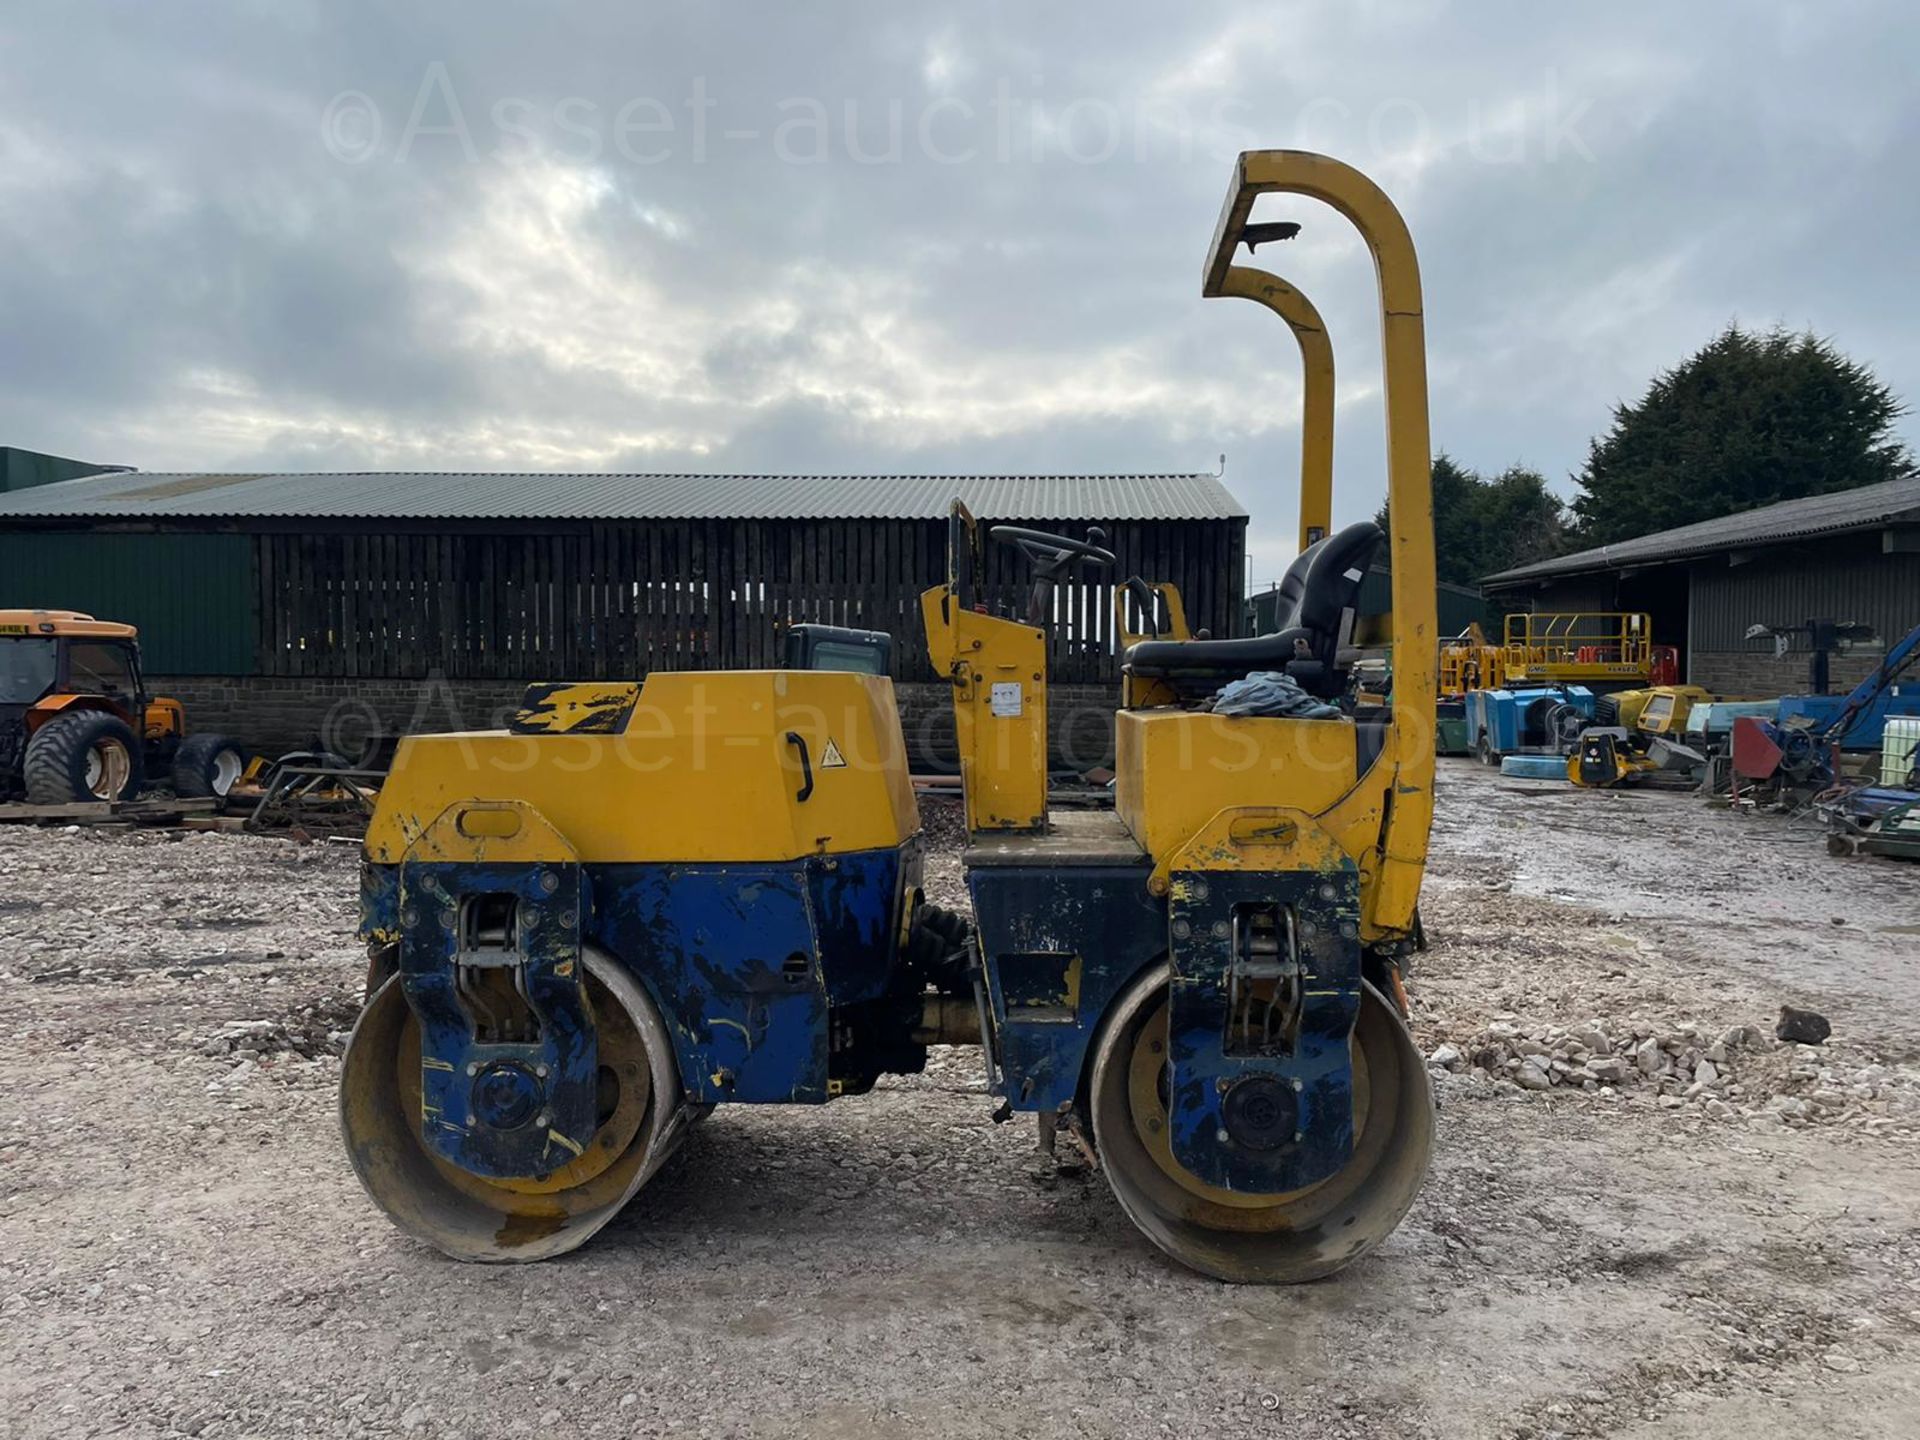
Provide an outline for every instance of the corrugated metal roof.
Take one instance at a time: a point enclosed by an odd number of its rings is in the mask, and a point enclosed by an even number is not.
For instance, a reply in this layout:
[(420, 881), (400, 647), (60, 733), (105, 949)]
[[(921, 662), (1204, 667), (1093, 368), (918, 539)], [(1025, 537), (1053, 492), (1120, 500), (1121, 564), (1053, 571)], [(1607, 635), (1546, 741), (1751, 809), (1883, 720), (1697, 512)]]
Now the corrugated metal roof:
[(574, 519), (765, 518), (942, 518), (957, 494), (975, 514), (1002, 519), (1057, 520), (1237, 519), (1248, 514), (1213, 474), (965, 475), (845, 475), (376, 472), (207, 474), (130, 472), (92, 475), (0, 497), (0, 521), (11, 516), (98, 518), (184, 517)]
[(1920, 474), (1889, 482), (1783, 502), (1507, 570), (1483, 578), (1482, 585), (1492, 586), (1676, 560), (1744, 546), (1778, 543), (1799, 538), (1873, 527), (1899, 519), (1920, 517)]

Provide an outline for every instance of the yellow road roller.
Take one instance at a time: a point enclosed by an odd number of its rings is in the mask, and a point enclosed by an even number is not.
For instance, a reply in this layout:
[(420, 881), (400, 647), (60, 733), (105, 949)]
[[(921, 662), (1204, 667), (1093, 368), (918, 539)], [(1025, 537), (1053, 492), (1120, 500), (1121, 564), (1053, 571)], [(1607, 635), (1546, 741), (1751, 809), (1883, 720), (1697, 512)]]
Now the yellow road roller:
[[(366, 836), (361, 929), (370, 949), (369, 998), (345, 1056), (341, 1110), (347, 1152), (368, 1193), (401, 1229), (462, 1260), (527, 1262), (573, 1250), (606, 1224), (664, 1162), (691, 1122), (721, 1104), (822, 1104), (922, 1067), (932, 1044), (978, 1044), (998, 1115), (1035, 1114), (1042, 1138), (1092, 1159), (1141, 1233), (1182, 1264), (1227, 1281), (1297, 1283), (1338, 1271), (1387, 1237), (1414, 1201), (1429, 1166), (1434, 1112), (1426, 1069), (1407, 1032), (1402, 966), (1411, 948), (1431, 816), (1436, 638), (1422, 301), (1415, 254), (1404, 222), (1380, 189), (1347, 165), (1314, 154), (1267, 150), (1240, 155), (1204, 270), (1203, 295), (1256, 299), (1301, 329), (1297, 291), (1236, 257), (1243, 242), (1290, 226), (1250, 220), (1256, 198), (1271, 192), (1325, 201), (1355, 226), (1377, 262), (1386, 372), (1390, 535), (1370, 522), (1313, 535), (1289, 571), (1275, 633), (1222, 640), (1190, 635), (1174, 588), (1131, 577), (1114, 588), (1125, 649), (1111, 810), (1049, 811), (1046, 641), (1061, 580), (1116, 563), (1100, 537), (977, 524), (955, 505), (946, 580), (921, 597), (929, 654), (950, 685), (963, 779), (971, 917), (929, 903), (922, 892), (920, 824), (890, 680), (846, 669), (653, 673), (643, 683), (535, 685), (507, 729), (405, 739)], [(1362, 574), (1384, 545), (1393, 566), (1393, 693), (1384, 703), (1351, 685), (1345, 646)], [(1024, 614), (990, 614), (975, 584), (986, 545), (1013, 546), (1033, 574)], [(1332, 529), (1319, 485), (1305, 486), (1306, 532)]]

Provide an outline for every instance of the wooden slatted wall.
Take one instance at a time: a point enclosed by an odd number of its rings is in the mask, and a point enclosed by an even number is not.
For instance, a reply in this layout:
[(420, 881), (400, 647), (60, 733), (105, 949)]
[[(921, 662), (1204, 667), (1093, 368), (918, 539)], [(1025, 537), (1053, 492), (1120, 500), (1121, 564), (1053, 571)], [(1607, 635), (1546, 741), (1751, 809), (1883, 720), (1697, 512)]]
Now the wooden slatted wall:
[[(254, 536), (261, 674), (317, 677), (618, 678), (660, 669), (768, 668), (780, 664), (780, 627), (802, 619), (894, 633), (896, 679), (930, 680), (917, 596), (946, 576), (945, 522), (852, 520), (720, 520), (589, 523), (564, 530), (262, 533)], [(1238, 632), (1244, 568), (1244, 521), (1121, 522), (1104, 527), (1121, 565), (1061, 588), (1054, 607), (1052, 674), (1057, 683), (1097, 683), (1117, 677), (1110, 586), (1131, 574), (1179, 583), (1191, 622), (1223, 637)], [(996, 612), (1025, 615), (1026, 562), (1011, 548), (989, 544), (981, 592)]]

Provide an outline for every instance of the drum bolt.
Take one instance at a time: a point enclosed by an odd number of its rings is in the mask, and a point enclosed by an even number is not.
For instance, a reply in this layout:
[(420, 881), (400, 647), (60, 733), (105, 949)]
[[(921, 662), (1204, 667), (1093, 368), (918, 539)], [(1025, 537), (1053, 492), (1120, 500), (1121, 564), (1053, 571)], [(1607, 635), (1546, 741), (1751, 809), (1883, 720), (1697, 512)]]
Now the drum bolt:
[(544, 1079), (549, 1075), (549, 1067), (544, 1064), (538, 1064), (535, 1068), (536, 1077)]
[(1222, 1076), (1216, 1080), (1216, 1087), (1219, 1092), (1224, 1094), (1230, 1087), (1231, 1082), (1228, 1077)]
[(1339, 928), (1340, 934), (1345, 938), (1351, 939), (1357, 937), (1357, 926), (1351, 921), (1341, 921)]
[(1206, 882), (1202, 881), (1197, 881), (1193, 888), (1193, 893), (1195, 898), (1201, 900), (1206, 900), (1209, 896), (1209, 888)]
[(1162, 1128), (1162, 1121), (1157, 1117), (1149, 1117), (1147, 1121), (1147, 1127), (1151, 1132), (1158, 1133)]
[(1213, 923), (1211, 930), (1213, 937), (1220, 939), (1227, 939), (1230, 934), (1230, 927), (1228, 921), (1220, 920)]
[(409, 906), (402, 910), (401, 917), (403, 924), (409, 927), (416, 925), (419, 919), (419, 914), (416, 908)]
[(1304, 1130), (1295, 1130), (1293, 1140), (1296, 1144), (1303, 1142), (1305, 1135)]
[(1222, 1145), (1230, 1143), (1231, 1137), (1226, 1129), (1222, 1128), (1216, 1131), (1216, 1141)]
[(577, 912), (570, 910), (561, 912), (559, 919), (560, 923), (563, 927), (570, 928), (577, 924), (578, 918)]
[(466, 1123), (469, 1128), (475, 1128), (478, 1124), (478, 1119), (476, 1114), (469, 1113), (466, 1118)]
[(542, 1111), (536, 1118), (536, 1124), (545, 1127), (550, 1125), (552, 1121), (552, 1116), (550, 1112)]
[(1297, 1092), (1304, 1091), (1304, 1080), (1300, 1077), (1296, 1076), (1291, 1079), (1292, 1088)]
[(1191, 934), (1191, 925), (1184, 919), (1178, 919), (1173, 923), (1172, 932), (1175, 938), (1183, 940), (1189, 938)]
[(1323, 884), (1319, 887), (1318, 894), (1320, 899), (1327, 902), (1334, 902), (1337, 898), (1337, 892), (1333, 884)]
[(477, 1062), (469, 1062), (466, 1067), (466, 1074), (470, 1077), (477, 1076), (480, 1067)]
[(539, 875), (538, 886), (543, 893), (550, 895), (557, 891), (559, 883), (558, 877), (552, 871), (544, 871)]

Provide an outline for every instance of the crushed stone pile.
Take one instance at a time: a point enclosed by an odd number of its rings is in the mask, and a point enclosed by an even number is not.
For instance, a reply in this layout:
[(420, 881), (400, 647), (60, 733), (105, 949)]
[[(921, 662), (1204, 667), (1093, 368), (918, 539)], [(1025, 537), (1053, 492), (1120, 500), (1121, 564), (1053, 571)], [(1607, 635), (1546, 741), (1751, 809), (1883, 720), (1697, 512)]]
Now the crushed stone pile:
[(200, 1055), (248, 1060), (289, 1053), (308, 1059), (342, 1054), (361, 1007), (358, 998), (338, 992), (301, 1005), (280, 1018), (233, 1019), (197, 1042)]
[(1583, 1091), (1607, 1098), (1628, 1090), (1653, 1094), (1664, 1109), (1696, 1108), (1709, 1119), (1795, 1126), (1840, 1124), (1874, 1133), (1920, 1129), (1920, 1084), (1908, 1069), (1875, 1061), (1844, 1046), (1826, 1047), (1783, 1043), (1755, 1025), (1737, 1025), (1715, 1031), (1687, 1021), (1662, 1027), (1643, 1019), (1612, 1021), (1596, 1018), (1572, 1025), (1526, 1024), (1514, 1012), (1498, 1012), (1483, 1026), (1458, 1039), (1443, 1039), (1427, 1056), (1431, 1068), (1486, 1081), (1508, 1083), (1530, 1092)]

